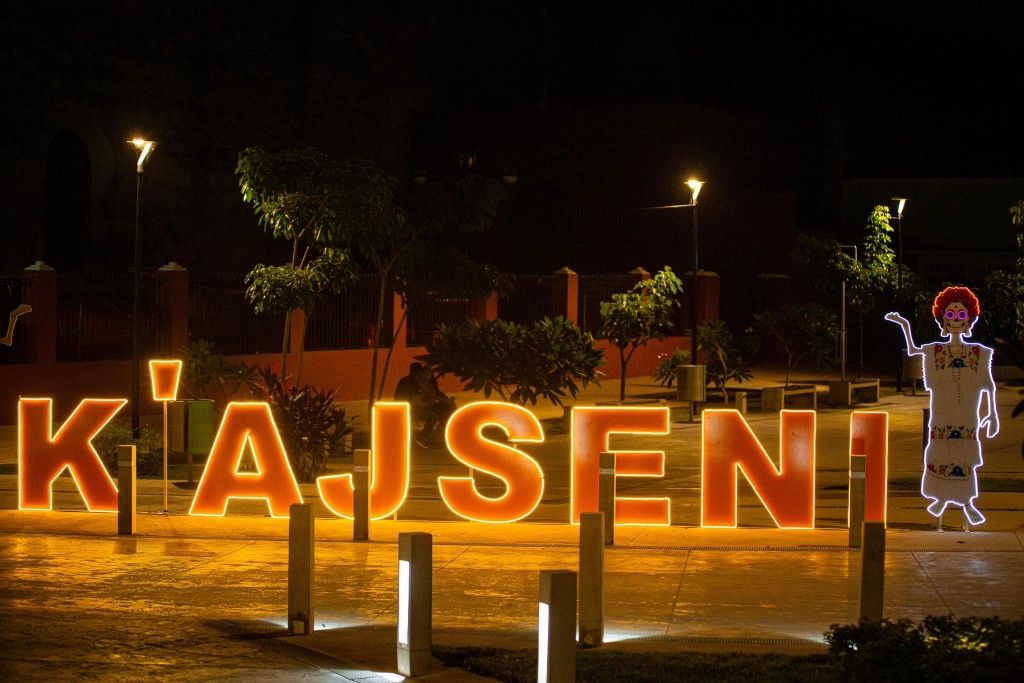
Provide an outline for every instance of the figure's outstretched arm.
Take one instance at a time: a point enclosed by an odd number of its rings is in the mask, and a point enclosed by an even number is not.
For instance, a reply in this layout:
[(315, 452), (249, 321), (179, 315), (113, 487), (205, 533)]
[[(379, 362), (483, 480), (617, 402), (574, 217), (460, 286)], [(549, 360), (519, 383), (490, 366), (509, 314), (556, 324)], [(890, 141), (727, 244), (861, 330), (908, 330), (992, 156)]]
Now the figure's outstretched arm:
[(999, 431), (999, 421), (995, 396), (996, 394), (996, 388), (990, 365), (988, 366), (988, 386), (981, 392), (986, 395), (987, 412), (982, 418), (979, 424), (979, 430), (985, 427), (987, 437), (991, 439), (995, 437)]
[(17, 318), (24, 314), (33, 311), (30, 305), (22, 304), (9, 314), (8, 326), (6, 334), (4, 337), (0, 338), (0, 344), (8, 346), (12, 346), (13, 342), (13, 333)]
[(898, 313), (894, 312), (890, 312), (883, 317), (887, 320), (899, 324), (902, 328), (907, 345), (908, 354), (913, 355), (919, 355), (923, 354), (923, 349), (915, 345), (913, 339), (909, 321)]

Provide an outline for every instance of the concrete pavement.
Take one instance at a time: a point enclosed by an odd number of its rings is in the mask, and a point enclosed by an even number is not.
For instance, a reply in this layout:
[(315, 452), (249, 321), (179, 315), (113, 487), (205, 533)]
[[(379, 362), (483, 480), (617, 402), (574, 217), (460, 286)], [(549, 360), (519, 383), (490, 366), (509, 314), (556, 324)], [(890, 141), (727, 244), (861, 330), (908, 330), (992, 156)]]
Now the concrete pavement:
[[(398, 536), (403, 531), (430, 531), (434, 540), (434, 643), (536, 647), (537, 573), (542, 569), (577, 569), (577, 528), (568, 525), (568, 436), (559, 430), (561, 409), (539, 408), (549, 440), (536, 452), (548, 475), (545, 501), (527, 521), (504, 526), (457, 521), (437, 500), (436, 478), (440, 473), (465, 471), (440, 450), (414, 452), (412, 492), (398, 519), (372, 523), (370, 543), (351, 542), (351, 523), (319, 510), (317, 522), (316, 633), (308, 637), (286, 636), (287, 520), (268, 518), (263, 503), (233, 503), (226, 518), (189, 517), (192, 490), (172, 484), (171, 514), (162, 515), (162, 482), (139, 482), (139, 535), (117, 538), (115, 516), (82, 512), (69, 478), (58, 479), (54, 512), (18, 512), (15, 475), (0, 475), (0, 669), (5, 677), (23, 679), (148, 677), (201, 679), (394, 680)], [(739, 529), (699, 529), (699, 423), (675, 422), (669, 437), (633, 437), (629, 447), (664, 449), (668, 454), (665, 479), (633, 485), (630, 495), (671, 495), (673, 527), (620, 527), (606, 560), (607, 632), (614, 648), (820, 652), (821, 636), (830, 624), (856, 621), (860, 554), (846, 547), (846, 465), (849, 411), (821, 406), (818, 420), (817, 530), (776, 530), (753, 493), (741, 489)], [(969, 535), (959, 531), (960, 512), (947, 514), (945, 533), (938, 534), (916, 490), (897, 487), (890, 491), (885, 616), (919, 618), (931, 614), (1024, 617), (1024, 597), (1015, 585), (1024, 567), (1024, 493), (984, 490), (991, 481), (1020, 482), (1023, 469), (1019, 453), (1024, 421), (1008, 419), (1019, 395), (1008, 385), (999, 392), (1004, 432), (987, 446), (979, 506), (990, 521)], [(890, 412), (890, 483), (920, 477), (921, 396), (895, 396), (890, 388), (870, 409)], [(749, 423), (770, 453), (777, 452), (778, 417), (751, 413)], [(631, 394), (670, 395), (639, 380), (631, 384)], [(439, 680), (479, 679), (463, 672), (441, 670), (430, 677)], [(606, 390), (587, 392), (580, 402), (608, 400)], [(305, 499), (316, 504), (315, 487), (302, 486)]]

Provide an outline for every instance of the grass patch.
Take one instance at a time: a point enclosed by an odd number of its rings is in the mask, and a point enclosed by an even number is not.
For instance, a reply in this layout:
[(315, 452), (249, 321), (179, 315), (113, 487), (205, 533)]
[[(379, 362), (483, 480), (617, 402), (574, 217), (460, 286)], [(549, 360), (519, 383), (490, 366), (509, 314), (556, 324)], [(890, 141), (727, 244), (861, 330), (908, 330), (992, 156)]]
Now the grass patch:
[[(1024, 479), (1007, 477), (979, 477), (979, 490), (985, 492), (1003, 492), (1024, 493)], [(921, 486), (921, 478), (917, 477), (891, 478), (888, 483), (888, 489), (892, 491), (919, 491)]]
[[(822, 683), (849, 680), (842, 666), (826, 655), (795, 656), (774, 654), (759, 655), (735, 653), (663, 652), (627, 652), (605, 649), (577, 650), (577, 681), (584, 683), (661, 683), (668, 681), (683, 683), (709, 681)], [(494, 648), (448, 647), (434, 646), (433, 653), (446, 664), (511, 683), (533, 683), (537, 677), (537, 650), (509, 650)]]

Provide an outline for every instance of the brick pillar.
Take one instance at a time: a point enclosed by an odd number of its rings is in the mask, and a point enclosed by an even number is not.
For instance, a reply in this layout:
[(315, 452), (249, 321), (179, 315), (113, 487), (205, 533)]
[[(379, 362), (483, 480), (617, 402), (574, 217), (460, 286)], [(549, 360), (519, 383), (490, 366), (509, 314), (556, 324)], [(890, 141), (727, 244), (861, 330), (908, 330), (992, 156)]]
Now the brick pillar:
[(630, 271), (628, 274), (637, 276), (638, 281), (643, 281), (651, 279), (651, 274), (642, 267), (638, 266)]
[(25, 326), (25, 334), (27, 346), (26, 360), (41, 365), (53, 365), (57, 361), (57, 282), (56, 271), (39, 260), (34, 264), (25, 269), (28, 286), (26, 301), (33, 309), (31, 313), (21, 318), (18, 324)]
[(554, 273), (555, 277), (552, 289), (551, 313), (553, 317), (563, 316), (574, 324), (578, 324), (578, 274), (566, 266)]
[(717, 273), (701, 270), (698, 274), (698, 323), (720, 318), (720, 277)]
[(188, 271), (173, 261), (159, 268), (157, 274), (159, 311), (158, 310), (157, 353), (166, 357), (182, 357), (187, 353), (189, 341), (188, 326), (189, 301), (188, 284)]
[(488, 297), (474, 297), (469, 299), (467, 303), (467, 317), (472, 320), (477, 322), (492, 321), (498, 319), (498, 297), (496, 293), (492, 292)]

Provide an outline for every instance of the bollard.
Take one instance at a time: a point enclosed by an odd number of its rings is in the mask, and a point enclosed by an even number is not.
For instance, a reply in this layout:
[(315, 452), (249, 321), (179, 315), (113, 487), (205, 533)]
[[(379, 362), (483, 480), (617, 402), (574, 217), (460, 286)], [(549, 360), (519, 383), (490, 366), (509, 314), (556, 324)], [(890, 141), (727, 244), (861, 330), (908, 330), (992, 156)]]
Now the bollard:
[(136, 447), (132, 445), (118, 445), (117, 451), (118, 468), (117, 472), (118, 488), (118, 512), (117, 531), (118, 535), (135, 535), (136, 528)]
[(885, 531), (885, 522), (863, 522), (863, 544), (861, 554), (860, 618), (879, 622), (883, 617), (884, 593)]
[(398, 670), (401, 675), (413, 677), (431, 673), (432, 662), (432, 536), (428, 532), (399, 533), (399, 607), (397, 641), (397, 652)]
[(581, 514), (579, 550), (579, 621), (578, 630), (581, 647), (597, 647), (603, 645), (605, 602), (605, 596), (603, 583), (605, 559), (604, 546), (604, 514), (601, 512)]
[(290, 506), (289, 531), (288, 598), (288, 629), (291, 634), (311, 635), (314, 629), (314, 518), (312, 505), (296, 503)]
[(369, 537), (369, 501), (370, 457), (371, 451), (367, 449), (358, 449), (354, 451), (353, 464), (353, 541), (367, 541)]
[(747, 415), (747, 392), (736, 392), (735, 397), (735, 408), (740, 414)]
[(538, 683), (571, 683), (575, 681), (576, 642), (575, 638), (576, 616), (576, 573), (568, 570), (540, 571), (539, 619), (538, 626)]
[(599, 458), (599, 511), (603, 513), (605, 522), (604, 533), (604, 545), (614, 545), (615, 509), (615, 489), (616, 485), (615, 474), (615, 453), (601, 452)]
[(862, 525), (865, 513), (866, 455), (850, 455), (849, 491), (848, 512), (849, 538), (848, 546), (853, 548), (862, 546)]

